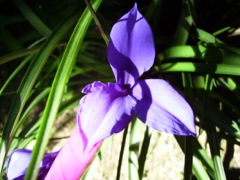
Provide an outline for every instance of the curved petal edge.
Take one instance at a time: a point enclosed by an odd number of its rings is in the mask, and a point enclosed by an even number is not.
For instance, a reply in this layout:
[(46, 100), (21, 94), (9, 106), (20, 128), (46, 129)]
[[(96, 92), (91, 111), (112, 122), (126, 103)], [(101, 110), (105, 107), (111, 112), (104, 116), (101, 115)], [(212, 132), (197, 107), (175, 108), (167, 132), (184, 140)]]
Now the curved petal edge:
[(137, 100), (136, 110), (136, 114), (140, 120), (141, 120), (146, 124), (151, 127), (159, 131), (179, 135), (188, 135), (195, 136), (196, 132), (193, 112), (191, 108), (184, 98), (168, 83), (165, 80), (150, 79), (148, 80), (139, 81), (133, 88), (132, 94)]
[(113, 27), (110, 34), (110, 39), (108, 49), (108, 59), (114, 73), (116, 80), (117, 84), (128, 84), (133, 85), (135, 80), (139, 78), (142, 74), (144, 72), (150, 69), (154, 62), (155, 54), (155, 50), (153, 36), (151, 29), (147, 21), (137, 9), (137, 4), (135, 4), (133, 8), (116, 22)]

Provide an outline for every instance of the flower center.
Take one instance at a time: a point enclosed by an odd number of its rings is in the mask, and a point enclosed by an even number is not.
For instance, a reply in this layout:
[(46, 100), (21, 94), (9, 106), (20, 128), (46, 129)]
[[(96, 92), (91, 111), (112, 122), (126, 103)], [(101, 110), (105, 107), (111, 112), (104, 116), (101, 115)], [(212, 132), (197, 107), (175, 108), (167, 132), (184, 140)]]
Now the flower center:
[(120, 88), (117, 90), (125, 95), (130, 94), (131, 87), (130, 89), (131, 86), (128, 84), (127, 85), (123, 84), (125, 85), (118, 84), (118, 88)]

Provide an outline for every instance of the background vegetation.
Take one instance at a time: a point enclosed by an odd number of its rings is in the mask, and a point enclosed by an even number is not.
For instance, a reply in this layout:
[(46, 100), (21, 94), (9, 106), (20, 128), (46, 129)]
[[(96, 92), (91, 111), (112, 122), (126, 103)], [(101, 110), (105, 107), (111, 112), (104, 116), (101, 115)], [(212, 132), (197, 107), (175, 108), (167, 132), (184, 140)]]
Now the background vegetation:
[[(52, 129), (74, 121), (61, 118), (64, 113), (69, 112), (76, 107), (82, 95), (81, 88), (92, 81), (99, 80), (104, 82), (115, 81), (106, 57), (107, 46), (89, 12), (84, 0), (45, 0), (35, 1), (13, 0), (13, 1), (0, 1), (0, 123), (0, 156), (1, 178), (5, 179), (6, 160), (10, 152), (15, 149), (27, 147), (32, 141), (36, 140), (31, 168), (36, 168), (47, 147), (53, 146), (52, 135)], [(204, 133), (206, 134), (206, 146), (199, 142), (199, 138), (174, 136), (185, 154), (184, 175), (184, 179), (200, 179), (204, 180), (213, 179), (239, 179), (240, 170), (231, 168), (231, 161), (234, 155), (235, 147), (240, 145), (240, 131), (239, 127), (240, 115), (240, 28), (240, 2), (236, 0), (142, 0), (137, 2), (140, 11), (146, 18), (153, 30), (156, 50), (156, 57), (154, 67), (142, 77), (145, 78), (162, 78), (170, 82), (187, 100), (193, 109), (198, 130), (198, 136)], [(147, 128), (144, 129), (134, 120), (123, 135), (118, 156), (118, 164), (115, 178), (120, 179), (121, 166), (124, 146), (128, 153), (128, 179), (142, 179), (145, 175), (144, 166), (147, 159), (147, 154), (153, 131)], [(112, 26), (120, 17), (131, 9), (135, 1), (129, 0), (96, 0), (91, 2), (102, 27), (108, 37)], [(59, 138), (65, 138), (70, 134), (63, 134), (59, 128), (60, 134)], [(105, 154), (101, 151), (98, 159), (102, 159)], [(127, 135), (130, 142), (125, 142)], [(58, 123), (54, 121), (58, 118)], [(223, 146), (223, 141), (227, 143)]]

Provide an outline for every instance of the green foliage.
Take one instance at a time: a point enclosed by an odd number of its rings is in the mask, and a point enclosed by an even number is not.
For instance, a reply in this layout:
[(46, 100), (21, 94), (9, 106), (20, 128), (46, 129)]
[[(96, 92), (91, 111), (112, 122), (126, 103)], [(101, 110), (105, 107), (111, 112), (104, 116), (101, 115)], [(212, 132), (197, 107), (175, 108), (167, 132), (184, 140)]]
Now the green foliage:
[[(1, 174), (0, 179), (5, 179), (6, 167), (6, 161), (11, 151), (15, 149), (28, 147), (30, 143), (35, 142), (33, 155), (26, 179), (36, 179), (38, 165), (51, 142), (50, 138), (55, 137), (51, 133), (56, 119), (66, 112), (76, 107), (81, 96), (80, 89), (86, 84), (99, 79), (104, 82), (115, 81), (106, 57), (107, 45), (107, 38), (113, 23), (133, 6), (134, 1), (121, 1), (93, 0), (91, 3), (96, 12), (95, 22), (91, 21), (93, 17), (84, 1), (71, 0), (67, 1), (15, 1), (0, 2), (1, 13), (0, 18), (0, 132), (0, 160)], [(240, 7), (237, 0), (220, 1), (192, 0), (181, 1), (173, 0), (149, 0), (139, 1), (138, 7), (147, 19), (153, 31), (156, 47), (156, 57), (154, 67), (145, 75), (149, 78), (162, 78), (170, 82), (189, 102), (194, 112), (198, 133), (196, 138), (175, 136), (179, 146), (185, 154), (184, 179), (215, 179), (220, 180), (238, 178), (240, 174), (239, 170), (235, 176), (228, 173), (232, 170), (230, 163), (234, 154), (234, 146), (240, 146), (240, 129), (239, 125), (240, 113), (240, 52), (238, 20)], [(116, 179), (121, 179), (121, 173), (124, 151), (128, 151), (128, 179), (142, 179), (145, 175), (145, 164), (148, 158), (153, 129), (143, 128), (142, 124), (135, 120), (130, 125), (125, 131), (120, 149)], [(95, 161), (101, 161), (104, 154), (103, 147)], [(92, 171), (91, 167), (84, 179), (89, 179)], [(206, 133), (206, 141), (202, 142), (199, 137)], [(101, 31), (97, 28), (96, 23), (102, 27)], [(204, 148), (203, 143), (209, 145)], [(226, 145), (221, 145), (224, 140)], [(96, 162), (93, 167), (97, 167)]]

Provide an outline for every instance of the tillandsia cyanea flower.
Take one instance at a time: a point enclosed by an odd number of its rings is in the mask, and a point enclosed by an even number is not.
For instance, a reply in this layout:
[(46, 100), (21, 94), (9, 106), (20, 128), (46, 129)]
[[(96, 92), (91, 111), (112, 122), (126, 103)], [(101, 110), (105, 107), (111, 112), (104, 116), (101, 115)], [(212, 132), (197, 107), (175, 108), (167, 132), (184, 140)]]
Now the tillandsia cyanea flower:
[(110, 41), (108, 47), (108, 59), (114, 74), (116, 81), (115, 83), (104, 83), (96, 81), (86, 86), (82, 92), (86, 94), (81, 100), (77, 114), (77, 128), (58, 154), (51, 167), (45, 179), (79, 179), (82, 175), (97, 152), (103, 140), (108, 137), (123, 130), (130, 122), (135, 115), (145, 124), (159, 131), (179, 135), (190, 135), (195, 136), (195, 127), (193, 114), (191, 109), (187, 102), (166, 81), (158, 79), (154, 79), (140, 80), (140, 76), (146, 71), (150, 69), (154, 62), (155, 52), (153, 37), (152, 32), (146, 20), (138, 10), (136, 3), (133, 8), (116, 22), (111, 30)]
[[(180, 135), (195, 135), (195, 128), (193, 114), (191, 109), (187, 102), (164, 80), (157, 79), (139, 80), (140, 76), (152, 66), (154, 62), (155, 52), (153, 37), (152, 32), (147, 22), (137, 9), (136, 3), (132, 9), (115, 23), (110, 34), (110, 40), (108, 48), (108, 59), (115, 76), (116, 83), (104, 83), (96, 81), (86, 86), (82, 92), (86, 94), (81, 100), (77, 115), (77, 121), (78, 129), (73, 136), (76, 140), (71, 140), (60, 152), (53, 164), (49, 172), (47, 177), (64, 177), (67, 179), (76, 179), (83, 174), (82, 170), (88, 166), (84, 165), (92, 159), (91, 155), (94, 155), (102, 140), (110, 136), (123, 130), (128, 125), (135, 115), (145, 124), (159, 131)], [(70, 154), (74, 154), (70, 161)], [(73, 171), (69, 168), (73, 166)], [(81, 143), (81, 149), (78, 147)], [(74, 165), (71, 166), (72, 161)]]

